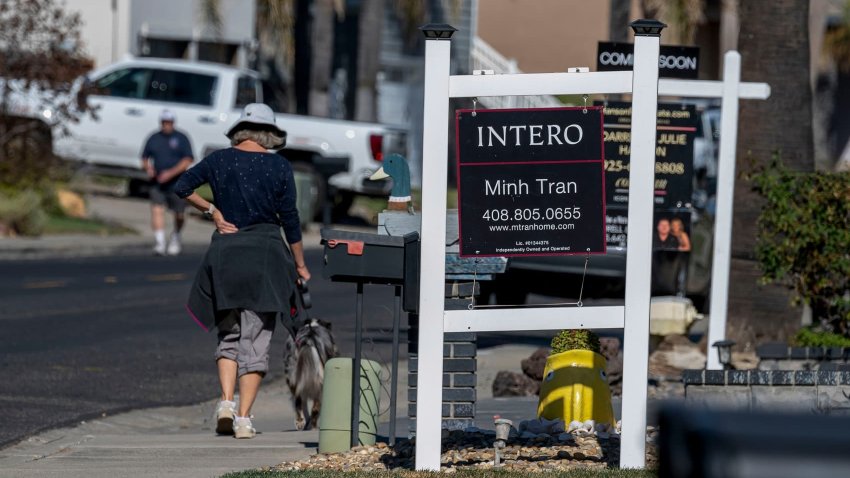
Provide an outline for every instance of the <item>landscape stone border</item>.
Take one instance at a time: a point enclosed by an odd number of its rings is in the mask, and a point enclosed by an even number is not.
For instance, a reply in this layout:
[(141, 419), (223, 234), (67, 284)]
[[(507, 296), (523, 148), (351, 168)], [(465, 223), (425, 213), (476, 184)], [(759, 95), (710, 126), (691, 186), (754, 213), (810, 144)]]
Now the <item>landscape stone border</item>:
[(756, 348), (756, 353), (759, 358), (758, 368), (764, 370), (826, 370), (841, 371), (850, 370), (850, 348), (844, 347), (792, 347), (785, 343), (768, 343), (760, 345)]
[(806, 360), (829, 361), (850, 361), (850, 347), (792, 347), (785, 343), (768, 343), (757, 346), (756, 351), (756, 355), (761, 359), (784, 360)]
[(749, 410), (768, 410), (783, 409), (808, 413), (850, 415), (850, 371), (802, 370), (703, 370), (683, 370), (682, 378), (685, 388), (685, 400), (686, 404), (709, 408), (733, 408)]
[(826, 371), (822, 370), (816, 371), (795, 370), (683, 370), (682, 379), (687, 391), (688, 386), (723, 386), (727, 385), (746, 386), (827, 386), (850, 385), (850, 371)]

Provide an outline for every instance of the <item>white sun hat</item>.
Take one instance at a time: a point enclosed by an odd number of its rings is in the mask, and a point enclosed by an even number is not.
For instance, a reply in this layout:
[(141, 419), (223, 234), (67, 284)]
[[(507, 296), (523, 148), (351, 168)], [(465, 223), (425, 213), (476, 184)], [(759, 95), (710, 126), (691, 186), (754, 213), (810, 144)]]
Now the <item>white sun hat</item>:
[(225, 134), (229, 139), (242, 126), (248, 124), (260, 126), (260, 129), (270, 129), (282, 137), (286, 138), (286, 132), (277, 126), (275, 120), (274, 113), (270, 107), (261, 103), (252, 103), (245, 106), (240, 116), (226, 132)]

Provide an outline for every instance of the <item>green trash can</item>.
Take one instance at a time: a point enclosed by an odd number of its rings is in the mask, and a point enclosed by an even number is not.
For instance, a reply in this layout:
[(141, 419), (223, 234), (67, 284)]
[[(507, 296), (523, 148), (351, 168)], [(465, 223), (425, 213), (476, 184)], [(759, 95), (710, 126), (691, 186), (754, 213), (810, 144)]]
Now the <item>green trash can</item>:
[(293, 173), (296, 190), (296, 205), (299, 215), (302, 229), (311, 222), (315, 214), (314, 205), (316, 202), (316, 194), (318, 194), (313, 182), (313, 174), (295, 170)]
[[(321, 413), (319, 419), (319, 453), (333, 453), (349, 451), (351, 442), (351, 384), (353, 358), (335, 358), (328, 361), (325, 366)], [(363, 445), (375, 445), (378, 425), (381, 385), (380, 381), (381, 365), (375, 361), (361, 360), (360, 379), (360, 412), (359, 443)]]

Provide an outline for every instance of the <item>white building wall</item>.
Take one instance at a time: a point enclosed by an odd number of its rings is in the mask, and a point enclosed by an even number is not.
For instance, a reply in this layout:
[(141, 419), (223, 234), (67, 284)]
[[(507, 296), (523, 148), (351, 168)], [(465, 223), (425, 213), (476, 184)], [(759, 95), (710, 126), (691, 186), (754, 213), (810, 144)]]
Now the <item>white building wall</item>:
[[(85, 51), (94, 61), (97, 68), (113, 63), (129, 52), (129, 46), (126, 35), (128, 25), (130, 0), (65, 0), (66, 11), (79, 13), (82, 21), (82, 29), (81, 34)], [(124, 35), (118, 34), (125, 31)]]
[(255, 0), (220, 0), (220, 11), (222, 22), (221, 31), (217, 32), (205, 25), (199, 11), (201, 0), (65, 0), (66, 11), (79, 13), (83, 22), (82, 33), (85, 51), (94, 59), (96, 67), (101, 67), (119, 60), (128, 54), (141, 55), (139, 37), (143, 33), (151, 37), (178, 40), (219, 42), (242, 45), (244, 59), (255, 37)]
[(240, 44), (248, 47), (255, 38), (255, 16), (256, 8), (254, 0), (219, 0), (220, 6), (219, 11), (222, 22), (221, 29), (218, 33), (209, 25), (205, 24), (200, 10), (201, 0), (131, 0), (131, 27), (132, 50), (134, 54), (142, 54), (138, 50), (138, 38), (143, 34), (150, 37), (178, 40), (189, 40)]

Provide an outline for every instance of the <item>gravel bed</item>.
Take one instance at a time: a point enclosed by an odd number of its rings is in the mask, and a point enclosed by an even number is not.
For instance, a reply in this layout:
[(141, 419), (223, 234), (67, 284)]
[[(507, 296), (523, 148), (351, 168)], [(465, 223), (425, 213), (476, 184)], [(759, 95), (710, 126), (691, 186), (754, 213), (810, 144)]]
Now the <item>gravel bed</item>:
[[(538, 434), (513, 430), (502, 452), (504, 470), (527, 471), (545, 471), (590, 468), (617, 468), (619, 461), (620, 438), (617, 431), (588, 423), (569, 426), (569, 431), (565, 431), (561, 422), (561, 432), (544, 433)], [(331, 454), (317, 454), (304, 461), (284, 462), (268, 470), (275, 471), (319, 470), (326, 471), (361, 471), (410, 470), (414, 469), (415, 437), (411, 439), (402, 439), (392, 448), (384, 443), (368, 446), (357, 447), (348, 452)], [(487, 430), (469, 429), (465, 431), (444, 431), (442, 442), (442, 471), (450, 473), (460, 469), (488, 469), (494, 467), (494, 447), (495, 432)], [(657, 455), (655, 443), (658, 431), (653, 427), (648, 427), (647, 450), (647, 468), (657, 467)]]

